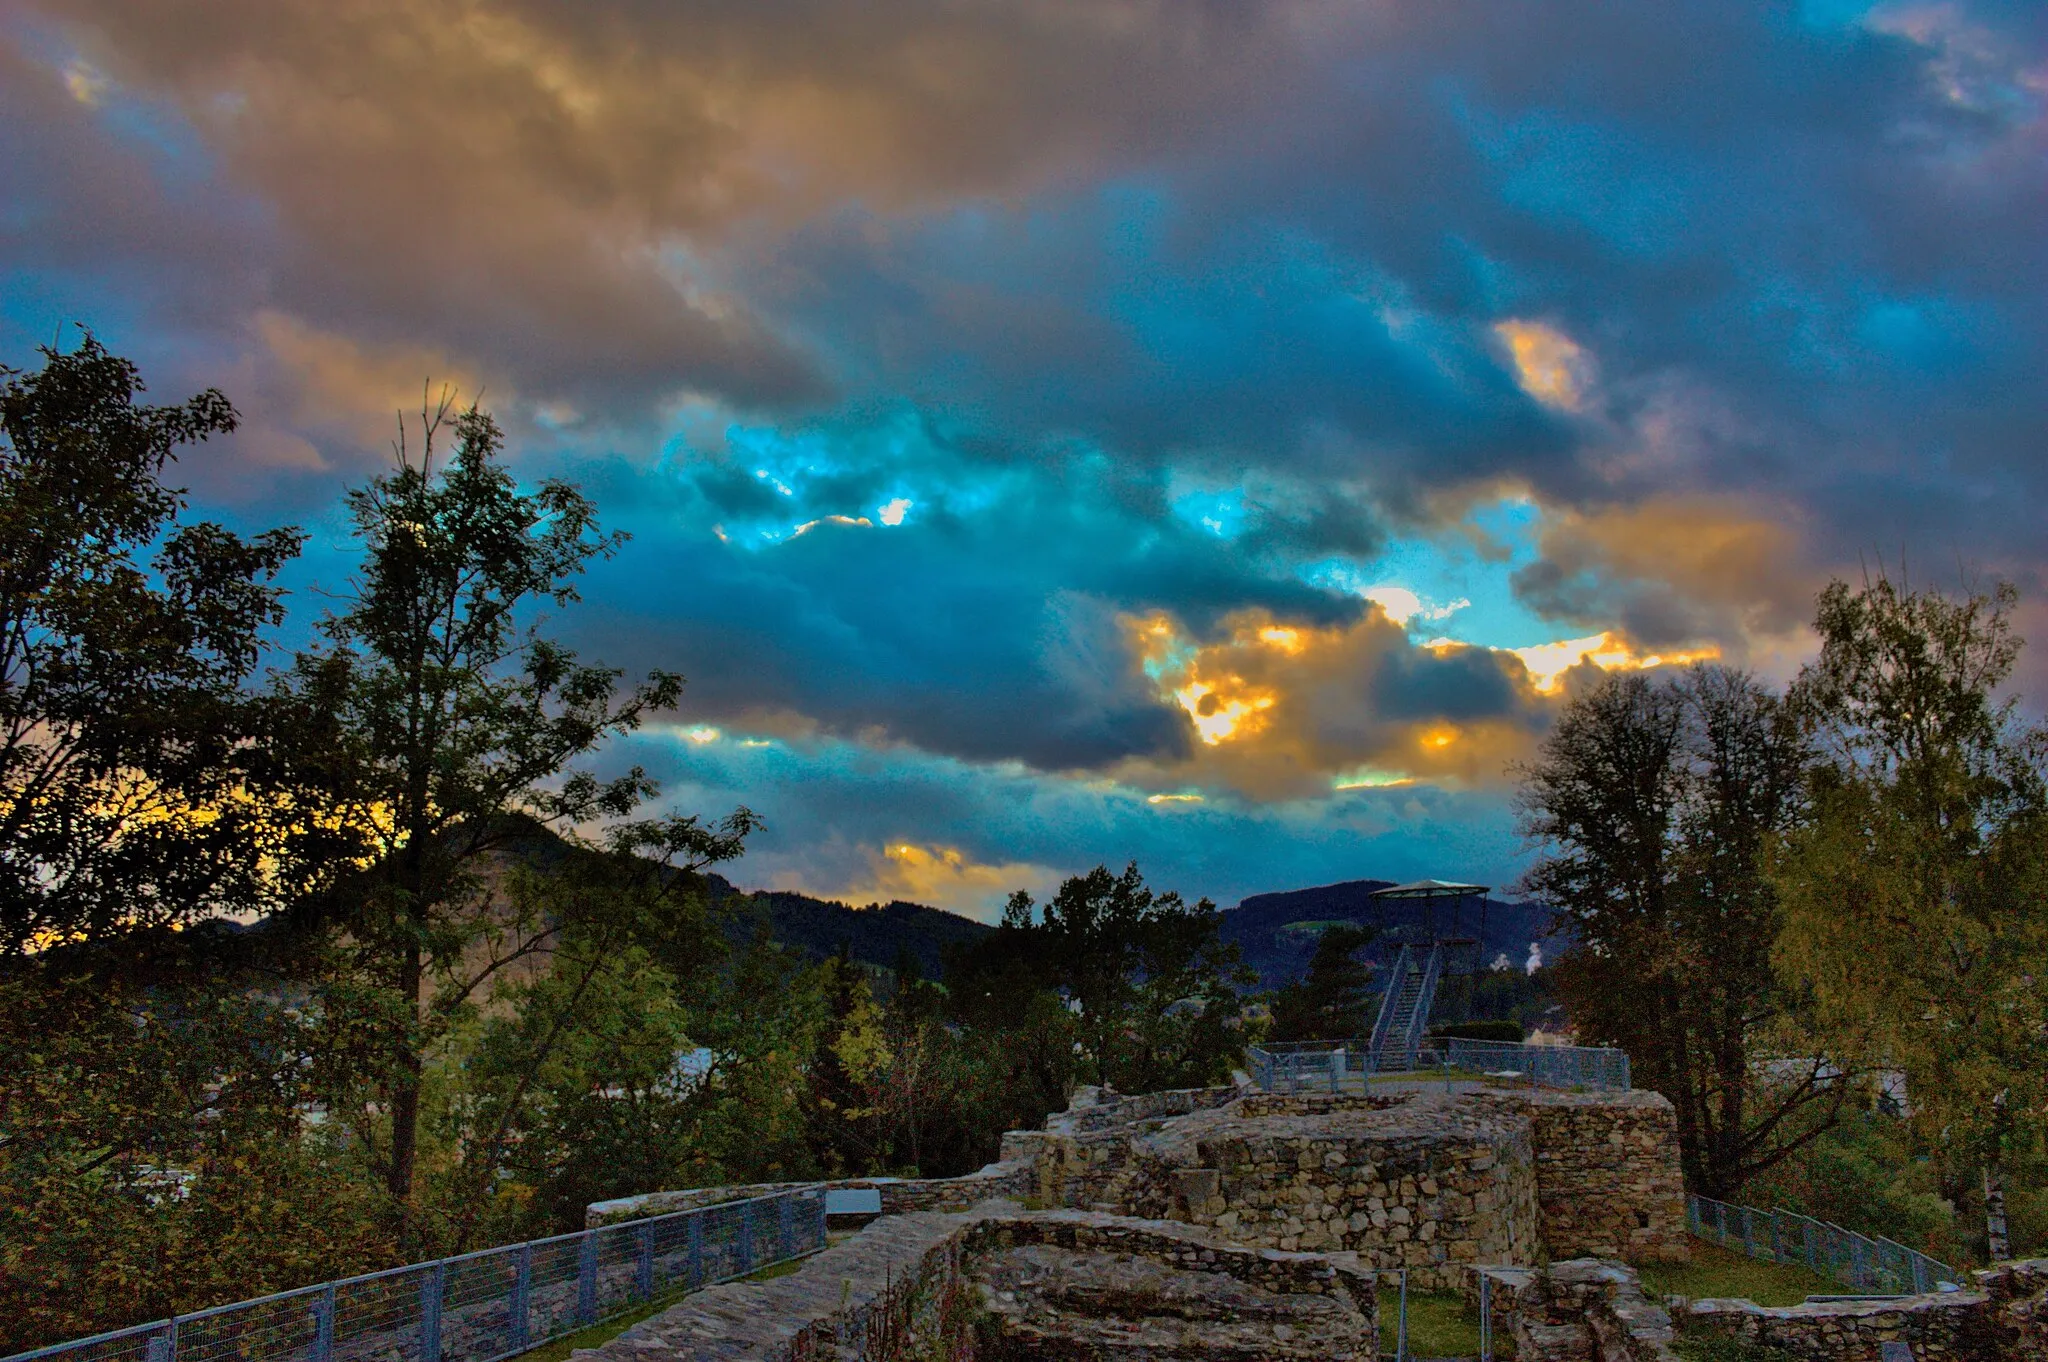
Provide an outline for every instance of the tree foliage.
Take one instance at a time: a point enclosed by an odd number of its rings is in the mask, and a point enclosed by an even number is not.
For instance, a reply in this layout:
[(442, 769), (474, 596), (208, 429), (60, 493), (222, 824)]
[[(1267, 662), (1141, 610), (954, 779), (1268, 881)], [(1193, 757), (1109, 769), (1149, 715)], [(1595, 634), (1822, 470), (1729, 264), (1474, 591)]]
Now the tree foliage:
[(1688, 1181), (1705, 1194), (1724, 1197), (1817, 1134), (1845, 1098), (1822, 1057), (1784, 1033), (1789, 1003), (1772, 973), (1769, 953), (1779, 919), (1778, 897), (1764, 874), (1763, 853), (1800, 818), (1807, 742), (1784, 702), (1743, 673), (1705, 665), (1672, 682), (1631, 675), (1611, 677), (1567, 706), (1533, 764), (1522, 772), (1522, 828), (1545, 852), (1525, 881), (1568, 919), (1582, 947), (1558, 966), (1557, 982), (1582, 1038), (1628, 1050), (1636, 1079), (1673, 1100)]
[(216, 913), (274, 907), (275, 834), (262, 797), (272, 773), (265, 739), (277, 716), (241, 689), (261, 656), (262, 633), (282, 616), (274, 573), (299, 550), (300, 534), (280, 529), (246, 540), (213, 523), (185, 521), (187, 494), (163, 479), (179, 448), (234, 429), (237, 416), (223, 394), (210, 389), (174, 406), (143, 406), (138, 371), (88, 334), (74, 351), (43, 350), (43, 367), (33, 374), (0, 367), (0, 957), (67, 942), (110, 939), (139, 926), (182, 925)]
[[(313, 718), (304, 750), (325, 794), (327, 822), (350, 841), (336, 857), (364, 867), (315, 901), (345, 933), (359, 972), (401, 1002), (377, 1101), (389, 1120), (376, 1151), (389, 1193), (402, 1205), (412, 1197), (424, 1063), (439, 1035), (507, 966), (552, 948), (564, 920), (530, 912), (510, 915), (482, 871), (486, 860), (534, 821), (563, 827), (628, 813), (655, 789), (638, 768), (607, 782), (565, 769), (608, 737), (634, 729), (646, 714), (675, 703), (682, 679), (659, 671), (621, 698), (618, 671), (585, 663), (538, 631), (536, 608), (573, 604), (577, 575), (622, 542), (599, 531), (594, 507), (576, 488), (553, 479), (523, 493), (501, 461), (502, 434), (475, 405), (452, 416), (452, 453), (437, 468), (437, 443), (452, 410), (446, 400), (423, 418), (417, 457), (401, 445), (396, 469), (349, 493), (348, 507), (364, 556), (354, 596), (322, 625), (326, 644), (300, 655), (286, 691)], [(725, 842), (700, 847), (706, 862), (734, 855), (751, 819), (742, 811)]]
[(1046, 1003), (1055, 998), (1069, 1009), (1073, 1071), (1081, 1080), (1133, 1091), (1189, 1086), (1222, 1079), (1241, 1048), (1239, 991), (1253, 980), (1234, 947), (1220, 941), (1218, 911), (1206, 898), (1190, 906), (1177, 893), (1153, 891), (1133, 863), (1119, 875), (1101, 867), (1066, 880), (1041, 912), (1028, 892), (1018, 891), (1007, 904), (1000, 929), (963, 957), (956, 974), (969, 1011), (991, 1023), (1000, 1021), (987, 1006), (1002, 991), (1003, 1015), (1022, 1023), (1030, 1045), (1049, 1062), (1061, 1046)]
[(1319, 937), (1304, 977), (1280, 988), (1273, 999), (1271, 1038), (1277, 1041), (1330, 1040), (1368, 1035), (1372, 1028), (1371, 992), (1372, 970), (1355, 956), (1377, 935), (1375, 928), (1339, 923), (1326, 929)]
[(1786, 840), (1773, 875), (1787, 912), (1776, 958), (1784, 974), (1812, 997), (1816, 1022), (1836, 1050), (1904, 1073), (1913, 1121), (1949, 1172), (1948, 1194), (1962, 1197), (1978, 1179), (1994, 1202), (2001, 1190), (1995, 1170), (2016, 1158), (2038, 1159), (2048, 1108), (2048, 1012), (2039, 976), (2048, 952), (2048, 803), (2043, 799), (2043, 733), (2018, 721), (2017, 697), (1997, 698), (2021, 649), (2009, 618), (2017, 595), (2008, 585), (1954, 595), (1909, 587), (1880, 574), (1857, 590), (1837, 581), (1823, 594), (1817, 623), (1822, 649), (1794, 683), (1792, 700), (1826, 756), (1813, 775), (1813, 817)]

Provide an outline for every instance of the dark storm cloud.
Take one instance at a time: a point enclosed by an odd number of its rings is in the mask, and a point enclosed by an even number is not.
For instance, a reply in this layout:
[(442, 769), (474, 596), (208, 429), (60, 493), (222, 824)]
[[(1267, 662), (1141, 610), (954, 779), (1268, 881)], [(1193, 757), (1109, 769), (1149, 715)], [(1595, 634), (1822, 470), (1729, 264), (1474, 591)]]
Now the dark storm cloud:
[[(607, 660), (689, 672), (693, 711), (991, 762), (1206, 777), (1289, 800), (1358, 766), (1490, 781), (1546, 713), (1513, 662), (1483, 649), (1427, 649), (1351, 597), (1302, 584), (1320, 558), (1366, 567), (1392, 537), (1444, 531), (1482, 497), (1527, 493), (1542, 525), (1513, 583), (1521, 604), (1561, 631), (1743, 657), (1796, 631), (1817, 581), (1874, 543), (2038, 577), (2048, 411), (2037, 392), (2048, 351), (2048, 57), (2035, 9), (1989, 5), (1580, 4), (901, 0), (888, 4), (377, 0), (0, 0), (0, 235), (14, 336), (54, 314), (117, 317), (138, 352), (180, 351), (252, 409), (237, 458), (292, 470), (301, 491), (380, 452), (391, 408), (431, 373), (501, 405), (528, 473), (623, 449), (627, 462), (575, 464), (634, 547), (588, 583), (585, 642)], [(1130, 639), (1131, 619), (1155, 617), (1218, 689), (1271, 703), (1262, 737), (1208, 744)], [(1308, 630), (1299, 652), (1260, 641), (1264, 628)], [(840, 779), (819, 800), (873, 797)]]
[[(981, 485), (919, 491), (902, 526), (834, 521), (872, 507), (884, 492), (869, 480), (848, 475), (803, 483), (787, 497), (734, 467), (688, 465), (657, 476), (610, 468), (607, 481), (589, 483), (602, 504), (635, 504), (641, 512), (618, 521), (636, 540), (588, 583), (581, 627), (590, 653), (638, 666), (687, 658), (690, 712), (720, 718), (784, 714), (844, 735), (864, 733), (974, 760), (1017, 759), (1045, 769), (1100, 767), (1131, 756), (1173, 760), (1189, 743), (1185, 716), (1140, 669), (1121, 618), (1131, 611), (1166, 609), (1206, 627), (1249, 601), (1292, 618), (1320, 623), (1357, 616), (1360, 604), (1319, 590), (1209, 534), (1157, 515), (1157, 491), (1131, 486), (1102, 461), (1078, 459), (1056, 468), (1021, 468)], [(731, 521), (726, 543), (709, 532), (717, 516), (779, 510), (777, 542), (745, 543), (756, 531)], [(835, 500), (851, 486), (868, 501)]]

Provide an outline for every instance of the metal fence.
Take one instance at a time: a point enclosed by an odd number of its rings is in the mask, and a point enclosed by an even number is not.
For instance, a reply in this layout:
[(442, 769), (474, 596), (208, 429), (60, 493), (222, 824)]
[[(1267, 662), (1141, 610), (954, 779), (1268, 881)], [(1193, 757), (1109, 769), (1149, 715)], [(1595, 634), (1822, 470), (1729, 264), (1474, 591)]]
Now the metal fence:
[[(1448, 1038), (1431, 1041), (1399, 1069), (1387, 1069), (1388, 1075), (1423, 1080), (1434, 1071), (1447, 1077), (1460, 1074), (1509, 1077), (1532, 1085), (1567, 1089), (1626, 1090), (1631, 1086), (1627, 1053), (1611, 1048), (1529, 1045)], [(1247, 1069), (1255, 1085), (1273, 1093), (1365, 1091), (1377, 1072), (1369, 1042), (1362, 1037), (1345, 1040), (1268, 1044), (1248, 1048)]]
[(808, 1188), (623, 1223), (379, 1272), (213, 1308), (14, 1355), (0, 1362), (489, 1362), (497, 1362), (591, 1325), (678, 1287), (691, 1291), (817, 1251), (825, 1246), (824, 1195)]
[(1817, 1274), (1831, 1277), (1861, 1291), (1886, 1294), (1921, 1294), (1961, 1281), (1954, 1268), (1888, 1239), (1872, 1238), (1816, 1219), (1780, 1210), (1763, 1210), (1731, 1204), (1699, 1196), (1688, 1197), (1688, 1218), (1694, 1235), (1762, 1260), (1803, 1265)]

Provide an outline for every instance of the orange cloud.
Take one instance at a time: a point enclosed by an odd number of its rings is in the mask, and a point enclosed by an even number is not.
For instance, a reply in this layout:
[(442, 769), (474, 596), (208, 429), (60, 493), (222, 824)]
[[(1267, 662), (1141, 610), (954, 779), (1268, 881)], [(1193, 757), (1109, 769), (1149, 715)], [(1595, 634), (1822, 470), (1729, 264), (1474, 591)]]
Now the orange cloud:
[(1561, 691), (1568, 671), (1587, 664), (1604, 671), (1635, 670), (1719, 659), (1720, 648), (1710, 643), (1691, 650), (1678, 650), (1662, 653), (1643, 652), (1631, 647), (1627, 640), (1608, 630), (1592, 636), (1505, 650), (1522, 661), (1536, 690), (1549, 695)]
[(1338, 790), (1395, 787), (1420, 782), (1479, 785), (1500, 783), (1510, 762), (1529, 755), (1575, 668), (1612, 671), (1679, 665), (1719, 655), (1711, 641), (1686, 648), (1645, 649), (1615, 630), (1523, 648), (1497, 650), (1444, 639), (1418, 645), (1381, 609), (1350, 622), (1324, 626), (1280, 623), (1260, 610), (1230, 616), (1213, 639), (1197, 639), (1165, 612), (1124, 620), (1127, 637), (1160, 696), (1184, 710), (1194, 739), (1181, 761), (1133, 760), (1118, 768), (1118, 777), (1158, 791), (1149, 802), (1185, 801), (1193, 788), (1228, 788), (1259, 798), (1306, 797)]
[(1183, 762), (1126, 762), (1121, 778), (1178, 791), (1191, 784), (1227, 787), (1258, 797), (1298, 797), (1419, 778), (1472, 784), (1496, 780), (1507, 761), (1527, 749), (1545, 701), (1531, 688), (1519, 660), (1482, 651), (1446, 662), (1439, 652), (1417, 647), (1383, 611), (1374, 610), (1349, 623), (1324, 626), (1280, 623), (1260, 610), (1230, 616), (1217, 638), (1193, 640), (1176, 619), (1162, 612), (1125, 621), (1127, 634), (1162, 698), (1178, 703), (1196, 739)]
[(903, 841), (867, 851), (867, 873), (836, 889), (813, 888), (781, 876), (776, 887), (816, 893), (854, 904), (881, 904), (896, 900), (914, 902), (981, 919), (992, 919), (1012, 892), (1023, 888), (1042, 895), (1058, 885), (1060, 873), (1047, 867), (1017, 862), (994, 864), (978, 862), (957, 847)]
[[(1548, 617), (1585, 626), (1589, 635), (1549, 647), (1674, 660), (1713, 655), (1740, 663), (1804, 652), (1806, 617), (1819, 582), (1803, 558), (1798, 527), (1781, 514), (1769, 514), (1732, 497), (1660, 496), (1635, 504), (1593, 508), (1545, 507), (1538, 543), (1539, 559), (1515, 573), (1515, 588), (1524, 601)], [(1550, 661), (1530, 658), (1532, 670), (1550, 670)]]
[(1592, 381), (1592, 361), (1583, 349), (1560, 331), (1544, 323), (1510, 319), (1496, 324), (1492, 330), (1507, 348), (1519, 384), (1531, 396), (1544, 404), (1568, 411), (1580, 411)]

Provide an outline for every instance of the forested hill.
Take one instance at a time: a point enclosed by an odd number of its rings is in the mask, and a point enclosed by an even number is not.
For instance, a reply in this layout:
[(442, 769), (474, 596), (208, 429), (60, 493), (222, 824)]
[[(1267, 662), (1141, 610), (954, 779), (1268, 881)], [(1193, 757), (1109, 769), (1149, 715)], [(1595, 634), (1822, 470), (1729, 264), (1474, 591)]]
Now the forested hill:
[(719, 875), (705, 875), (711, 898), (733, 913), (730, 929), (737, 935), (752, 932), (756, 913), (764, 915), (774, 939), (817, 960), (836, 953), (844, 942), (854, 960), (885, 969), (895, 968), (901, 950), (910, 950), (928, 979), (941, 977), (944, 950), (976, 940), (992, 928), (956, 914), (902, 901), (862, 908), (787, 891), (741, 891)]
[[(1391, 886), (1392, 880), (1353, 880), (1324, 886), (1250, 896), (1223, 914), (1222, 937), (1241, 946), (1246, 962), (1259, 973), (1263, 987), (1274, 987), (1303, 973), (1321, 927), (1334, 920), (1380, 926), (1381, 938), (1365, 952), (1368, 959), (1390, 958), (1402, 940), (1419, 936), (1420, 905), (1413, 902), (1382, 902), (1371, 898), (1373, 891)], [(1517, 967), (1526, 961), (1532, 941), (1542, 943), (1543, 958), (1553, 961), (1569, 941), (1549, 936), (1551, 913), (1544, 905), (1504, 901), (1490, 897), (1485, 901), (1484, 952), (1488, 959), (1504, 953)], [(1468, 930), (1478, 928), (1476, 905), (1468, 900), (1464, 908)]]

